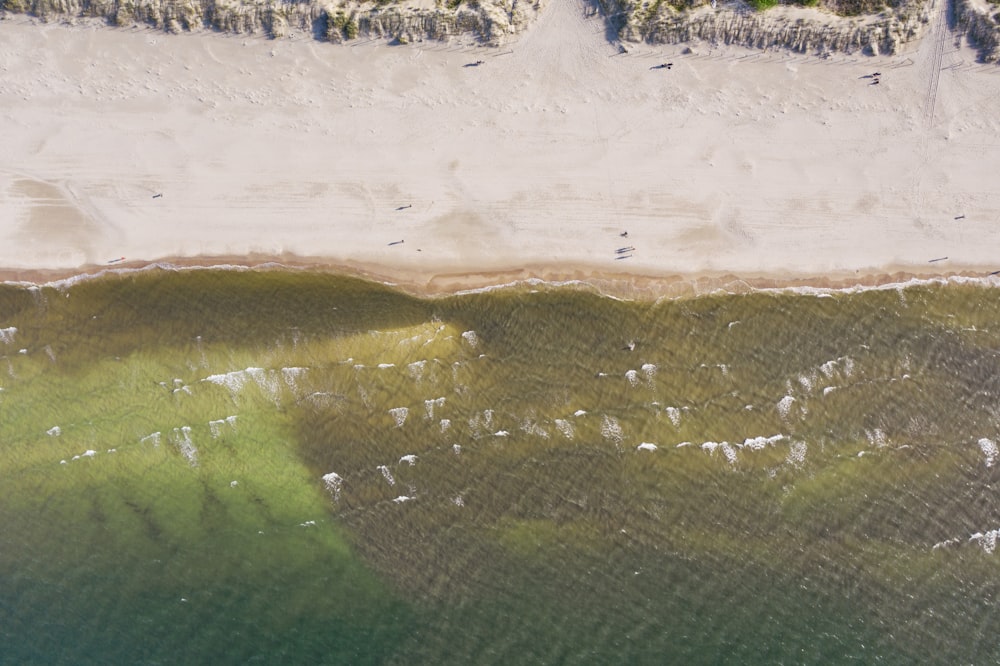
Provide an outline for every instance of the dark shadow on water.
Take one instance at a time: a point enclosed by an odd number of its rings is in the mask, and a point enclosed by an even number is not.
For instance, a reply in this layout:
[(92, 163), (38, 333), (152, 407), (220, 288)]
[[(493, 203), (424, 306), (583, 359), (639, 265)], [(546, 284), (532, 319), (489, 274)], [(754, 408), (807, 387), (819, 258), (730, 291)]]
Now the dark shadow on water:
[[(99, 357), (124, 356), (136, 350), (201, 343), (246, 346), (269, 345), (299, 337), (348, 335), (363, 331), (392, 329), (421, 323), (432, 317), (432, 304), (365, 280), (316, 273), (275, 271), (198, 270), (177, 272), (156, 270), (114, 275), (80, 282), (65, 292), (45, 287), (35, 293), (6, 287), (0, 289), (0, 307), (9, 312), (31, 312), (22, 337), (26, 347), (37, 341), (39, 346), (49, 345), (62, 364), (71, 365), (92, 361)], [(44, 341), (32, 339), (31, 330), (41, 328), (59, 332), (56, 337), (49, 333)]]

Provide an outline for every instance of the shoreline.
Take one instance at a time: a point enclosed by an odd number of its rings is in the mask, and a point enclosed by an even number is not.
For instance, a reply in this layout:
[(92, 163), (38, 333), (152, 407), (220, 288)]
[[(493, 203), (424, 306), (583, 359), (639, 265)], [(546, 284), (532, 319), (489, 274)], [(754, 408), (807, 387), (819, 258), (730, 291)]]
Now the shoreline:
[(388, 286), (415, 297), (432, 299), (527, 285), (539, 285), (558, 288), (580, 288), (594, 291), (603, 296), (635, 301), (696, 297), (714, 293), (744, 294), (765, 291), (797, 291), (805, 293), (829, 293), (902, 287), (938, 282), (985, 282), (998, 273), (974, 267), (951, 267), (936, 271), (917, 271), (903, 267), (856, 274), (800, 276), (767, 274), (741, 275), (733, 273), (661, 274), (657, 275), (623, 271), (612, 272), (582, 267), (525, 267), (518, 269), (476, 272), (418, 272), (373, 265), (329, 263), (315, 257), (298, 257), (287, 255), (172, 257), (153, 262), (127, 261), (110, 265), (95, 265), (72, 269), (0, 269), (0, 284), (37, 287), (50, 286), (61, 288), (85, 280), (150, 271), (231, 270), (305, 272), (357, 278)]

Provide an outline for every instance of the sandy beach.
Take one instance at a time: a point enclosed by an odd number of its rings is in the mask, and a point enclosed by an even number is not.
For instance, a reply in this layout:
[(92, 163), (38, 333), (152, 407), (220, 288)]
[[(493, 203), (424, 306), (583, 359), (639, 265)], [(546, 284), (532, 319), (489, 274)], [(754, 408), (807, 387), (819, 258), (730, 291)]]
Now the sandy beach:
[(392, 46), (382, 39), (341, 46), (314, 42), (306, 34), (275, 40), (207, 34), (167, 35), (153, 30), (37, 24), (21, 16), (0, 21), (0, 120), (5, 128), (0, 160), (0, 274), (7, 279), (33, 279), (164, 261), (201, 264), (275, 262), (343, 270), (442, 289), (480, 286), (514, 277), (674, 279), (678, 276), (732, 276), (778, 283), (863, 280), (882, 275), (986, 274), (999, 268), (1000, 200), (995, 180), (1000, 162), (1000, 67), (975, 63), (975, 54), (948, 31), (940, 5), (926, 37), (895, 57), (837, 55), (827, 58), (709, 46), (631, 46), (626, 54), (607, 40), (604, 22), (574, 0), (550, 0), (536, 24), (511, 44), (495, 50), (460, 41)]

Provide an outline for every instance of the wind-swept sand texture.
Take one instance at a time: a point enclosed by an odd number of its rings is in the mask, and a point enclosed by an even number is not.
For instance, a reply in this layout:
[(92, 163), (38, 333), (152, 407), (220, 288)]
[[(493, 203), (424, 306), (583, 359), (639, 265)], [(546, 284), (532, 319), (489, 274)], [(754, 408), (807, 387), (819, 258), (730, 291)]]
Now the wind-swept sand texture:
[(922, 274), (1000, 268), (1000, 200), (996, 178), (1000, 165), (1000, 68), (975, 64), (973, 52), (956, 46), (938, 2), (936, 24), (912, 51), (890, 58), (834, 56), (827, 59), (698, 46), (695, 54), (641, 47), (622, 55), (606, 38), (605, 23), (575, 0), (551, 0), (538, 21), (518, 42), (498, 50), (425, 42), (401, 47), (375, 41), (347, 47), (301, 39), (267, 40), (30, 24), (24, 19), (0, 21), (0, 265), (9, 277), (27, 277), (32, 269), (57, 269), (66, 274), (123, 257), (132, 265), (168, 257), (273, 256), (282, 261), (308, 261), (422, 283), (436, 276), (509, 272), (553, 278), (628, 273), (652, 276), (727, 274), (784, 279), (841, 277), (901, 270)]

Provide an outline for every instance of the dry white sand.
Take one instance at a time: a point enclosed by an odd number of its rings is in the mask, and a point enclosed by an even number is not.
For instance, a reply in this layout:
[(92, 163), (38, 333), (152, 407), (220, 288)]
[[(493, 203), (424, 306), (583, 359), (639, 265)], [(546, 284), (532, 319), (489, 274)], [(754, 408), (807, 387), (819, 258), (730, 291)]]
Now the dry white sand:
[[(696, 54), (681, 55), (681, 47), (639, 47), (622, 56), (607, 40), (601, 18), (586, 18), (577, 0), (551, 0), (538, 22), (521, 39), (499, 50), (425, 42), (402, 47), (375, 40), (346, 47), (314, 42), (306, 36), (278, 41), (209, 35), (168, 36), (151, 30), (29, 24), (25, 19), (0, 21), (0, 267), (9, 278), (48, 268), (70, 273), (123, 257), (132, 265), (165, 258), (271, 256), (353, 269), (420, 283), (448, 274), (455, 285), (500, 277), (460, 275), (511, 271), (551, 278), (623, 273), (652, 276), (727, 274), (795, 279), (905, 271), (920, 274), (999, 268), (1000, 67), (978, 65), (941, 23), (913, 51), (894, 57), (810, 57), (698, 46)], [(882, 72), (879, 86), (863, 75)], [(614, 250), (635, 247), (624, 260)], [(649, 69), (669, 60), (671, 70)]]

